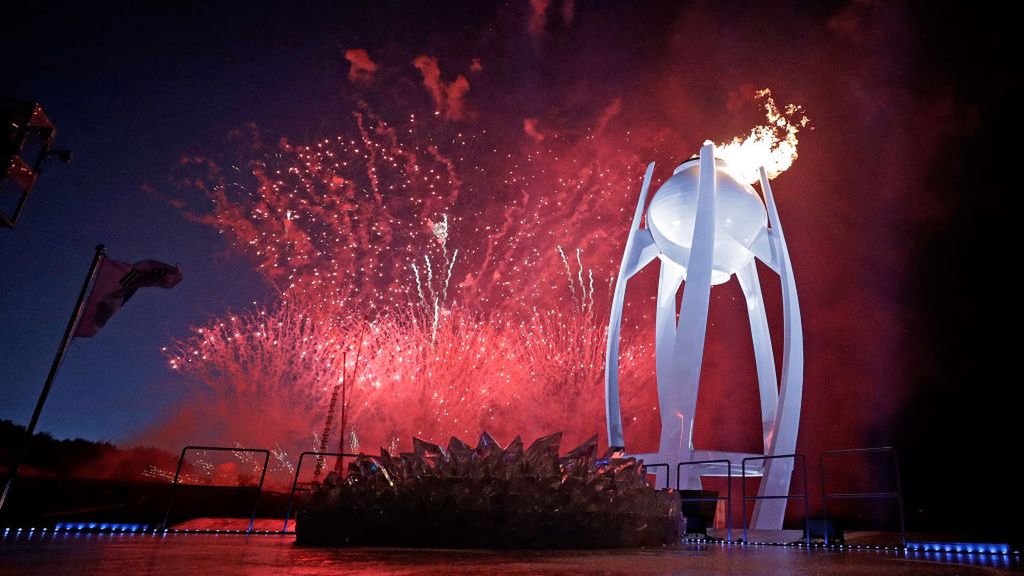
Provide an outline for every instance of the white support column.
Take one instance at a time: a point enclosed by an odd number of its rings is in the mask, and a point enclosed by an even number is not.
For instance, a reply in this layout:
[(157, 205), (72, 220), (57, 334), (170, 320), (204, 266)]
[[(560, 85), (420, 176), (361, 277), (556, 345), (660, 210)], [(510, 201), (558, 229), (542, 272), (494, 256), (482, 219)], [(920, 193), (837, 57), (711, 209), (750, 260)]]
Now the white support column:
[[(672, 379), (668, 384), (668, 402), (662, 399), (660, 455), (665, 456), (670, 468), (669, 479), (671, 484), (678, 462), (692, 460), (692, 437), (707, 326), (716, 230), (716, 170), (713, 144), (705, 144), (700, 150), (700, 168), (692, 245), (686, 268), (686, 279), (679, 314), (679, 322), (672, 353), (669, 361), (672, 366)], [(699, 477), (694, 469), (680, 485), (687, 488), (699, 488)], [(659, 381), (659, 392), (664, 388)]]
[(606, 410), (606, 419), (609, 445), (621, 447), (625, 444), (621, 416), (621, 404), (618, 379), (620, 333), (625, 293), (628, 279), (637, 267), (640, 254), (637, 238), (640, 232), (640, 226), (655, 164), (654, 161), (648, 165), (644, 178), (639, 199), (630, 228), (618, 277), (615, 286), (611, 310), (606, 351), (605, 388)]
[[(760, 168), (761, 183), (777, 255), (782, 289), (784, 332), (784, 348), (779, 403), (770, 449), (766, 455), (780, 455), (795, 453), (802, 399), (803, 377), (803, 339), (799, 304), (790, 257), (766, 171)], [(758, 495), (785, 495), (789, 493), (793, 464), (791, 459), (768, 460)], [(754, 529), (780, 529), (783, 524), (787, 500), (781, 499), (759, 500), (750, 523)]]
[[(682, 429), (672, 429), (671, 425), (681, 426), (679, 418), (666, 418), (677, 410), (669, 408), (680, 406), (684, 384), (680, 379), (679, 364), (674, 355), (674, 348), (678, 331), (677, 314), (677, 295), (686, 272), (684, 268), (667, 258), (661, 258), (656, 311), (655, 342), (656, 375), (659, 403), (660, 416), (662, 420), (661, 435), (662, 442), (667, 437), (682, 435)], [(663, 444), (659, 449), (659, 455), (652, 461), (658, 463), (668, 463), (670, 468), (666, 482), (673, 486), (675, 467), (673, 460), (678, 460), (679, 455), (675, 450), (665, 451)], [(661, 469), (654, 470), (659, 487), (663, 481)]]
[(737, 279), (745, 298), (751, 332), (758, 381), (762, 422), (763, 449), (765, 454), (769, 453), (773, 437), (778, 403), (778, 381), (772, 343), (755, 261), (751, 261), (737, 273)]

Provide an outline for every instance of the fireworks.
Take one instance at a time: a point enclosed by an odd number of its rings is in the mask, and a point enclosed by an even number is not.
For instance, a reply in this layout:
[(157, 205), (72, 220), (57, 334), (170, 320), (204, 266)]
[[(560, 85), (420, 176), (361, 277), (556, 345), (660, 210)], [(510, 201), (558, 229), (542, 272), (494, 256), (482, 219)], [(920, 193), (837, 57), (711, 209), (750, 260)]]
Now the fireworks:
[[(222, 420), (222, 433), (275, 447), (274, 459), (287, 469), (287, 455), (278, 443), (303, 448), (325, 422), (332, 392), (344, 380), (346, 424), (333, 435), (343, 451), (362, 444), (393, 449), (408, 446), (413, 436), (444, 443), (449, 436), (471, 437), (486, 429), (501, 437), (565, 430), (568, 442), (580, 441), (602, 428), (602, 385), (608, 301), (615, 266), (622, 248), (607, 230), (629, 220), (628, 192), (636, 186), (640, 166), (631, 155), (599, 149), (592, 133), (570, 143), (547, 137), (516, 157), (494, 153), (480, 165), (469, 166), (466, 156), (485, 147), (477, 138), (456, 130), (427, 129), (414, 114), (393, 126), (362, 105), (353, 116), (353, 136), (337, 135), (304, 147), (282, 142), (273, 152), (226, 170), (206, 160), (186, 162), (207, 172), (189, 181), (209, 200), (210, 211), (191, 215), (223, 233), (237, 250), (248, 257), (279, 295), (275, 302), (241, 314), (230, 314), (196, 328), (194, 336), (168, 351), (171, 367), (206, 385), (213, 394), (201, 409)], [(647, 339), (635, 338), (620, 351), (623, 379), (645, 384), (652, 392), (626, 399), (625, 411), (653, 410), (653, 358)], [(778, 115), (769, 96), (766, 105)]]
[[(388, 307), (405, 303), (406, 290), (395, 270), (407, 269), (408, 263), (419, 256), (424, 234), (431, 231), (430, 218), (439, 218), (459, 196), (460, 186), (452, 165), (433, 145), (407, 146), (399, 141), (398, 132), (378, 117), (364, 110), (353, 114), (358, 136), (326, 138), (307, 146), (295, 146), (283, 141), (274, 153), (225, 170), (207, 161), (197, 161), (209, 172), (191, 182), (207, 196), (211, 211), (192, 217), (218, 229), (229, 238), (235, 248), (255, 262), (257, 270), (286, 297), (299, 292), (315, 292), (324, 307)], [(405, 131), (414, 137), (417, 123), (411, 118)]]

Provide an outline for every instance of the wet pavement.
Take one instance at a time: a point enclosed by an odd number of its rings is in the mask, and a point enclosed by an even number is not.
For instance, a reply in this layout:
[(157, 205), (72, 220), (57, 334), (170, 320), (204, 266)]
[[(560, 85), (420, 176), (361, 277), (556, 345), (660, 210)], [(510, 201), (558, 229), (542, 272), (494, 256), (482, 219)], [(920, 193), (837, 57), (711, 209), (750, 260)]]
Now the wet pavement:
[(1023, 573), (1019, 559), (1013, 556), (956, 554), (931, 552), (833, 551), (795, 547), (696, 544), (661, 550), (522, 551), (450, 550), (362, 548), (305, 548), (294, 546), (294, 535), (146, 534), (142, 535), (23, 533), (0, 539), (0, 572), (3, 576), (76, 574), (124, 576), (178, 574), (315, 575), (470, 575), (493, 576), (548, 575), (570, 576), (661, 575), (806, 575), (839, 574), (846, 576), (929, 575), (986, 575)]

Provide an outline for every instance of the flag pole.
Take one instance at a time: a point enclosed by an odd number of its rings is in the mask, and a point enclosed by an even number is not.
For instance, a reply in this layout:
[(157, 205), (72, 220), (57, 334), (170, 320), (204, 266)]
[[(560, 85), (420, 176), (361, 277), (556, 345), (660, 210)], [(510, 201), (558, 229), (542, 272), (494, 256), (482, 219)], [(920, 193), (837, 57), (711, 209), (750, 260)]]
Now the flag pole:
[(105, 257), (105, 247), (102, 243), (96, 246), (93, 259), (69, 321), (29, 423), (26, 429), (25, 439), (19, 454), (10, 469), (9, 475), (0, 498), (0, 511), (2, 511), (18, 472), (27, 454), (30, 443), (44, 405), (82, 315), (85, 302), (100, 265)]

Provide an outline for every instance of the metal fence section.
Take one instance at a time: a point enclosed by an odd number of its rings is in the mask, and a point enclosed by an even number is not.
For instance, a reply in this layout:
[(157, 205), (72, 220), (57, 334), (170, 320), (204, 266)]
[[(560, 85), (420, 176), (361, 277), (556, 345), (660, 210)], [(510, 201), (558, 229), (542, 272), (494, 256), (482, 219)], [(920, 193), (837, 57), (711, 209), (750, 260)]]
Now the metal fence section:
[[(809, 514), (809, 508), (807, 482), (806, 455), (799, 453), (794, 454), (755, 456), (744, 458), (741, 463), (742, 475), (743, 527), (744, 542), (749, 544), (748, 531), (748, 522), (746, 518), (746, 504), (748, 500), (777, 499), (786, 499), (801, 498), (803, 502), (804, 514), (804, 536), (806, 545), (810, 545), (810, 535), (807, 525)], [(803, 489), (801, 494), (769, 495), (747, 495), (746, 481), (747, 477), (747, 461), (765, 461), (777, 459), (792, 459), (795, 467), (798, 462), (800, 464)]]
[(725, 463), (727, 471), (726, 483), (727, 481), (726, 497), (721, 496), (701, 498), (685, 498), (681, 497), (681, 502), (692, 502), (713, 501), (717, 502), (722, 500), (726, 500), (726, 513), (727, 541), (732, 541), (732, 491), (731, 487), (732, 475), (731, 461), (727, 459), (714, 459), (710, 460), (706, 460), (683, 462), (678, 463), (677, 468), (677, 478), (676, 487), (679, 491), (682, 477), (681, 471), (684, 466), (689, 466), (707, 464)]
[[(901, 543), (906, 545), (905, 521), (899, 461), (897, 451), (892, 447), (870, 447), (852, 449), (825, 451), (820, 454), (819, 461), (821, 481), (822, 513), (825, 529), (825, 545), (829, 544), (828, 515), (828, 500), (845, 499), (896, 499), (898, 508)], [(861, 455), (872, 453), (888, 453), (892, 455), (895, 485), (895, 491), (849, 492), (839, 492), (829, 493), (826, 489), (826, 459), (833, 459), (844, 456)]]
[[(820, 452), (819, 459), (823, 519), (826, 527), (825, 544), (829, 544), (828, 521), (828, 504), (830, 500), (861, 499), (896, 500), (899, 514), (899, 526), (902, 543), (906, 545), (905, 515), (898, 452), (892, 447), (871, 447)], [(801, 499), (803, 503), (804, 533), (805, 542), (810, 546), (810, 532), (807, 526), (809, 515), (806, 456), (800, 453), (771, 456), (754, 456), (743, 458), (741, 464), (743, 528), (743, 542), (749, 542), (749, 522), (747, 518), (746, 502), (766, 499)], [(890, 491), (829, 492), (827, 486), (827, 463), (839, 458), (872, 453), (891, 454), (895, 489)], [(792, 459), (795, 471), (799, 466), (801, 474), (802, 492), (798, 494), (752, 495), (747, 491), (748, 462), (764, 462), (779, 459)], [(239, 486), (240, 489), (255, 489), (256, 493), (246, 533), (252, 533), (269, 463), (270, 451), (262, 448), (240, 448), (220, 446), (198, 446), (190, 445), (182, 449), (168, 496), (168, 500), (161, 528), (167, 530), (186, 454), (199, 451), (252, 453), (264, 455), (259, 482), (257, 486)], [(731, 542), (733, 525), (732, 462), (727, 459), (713, 459), (677, 463), (675, 489), (681, 490), (684, 467), (714, 464), (726, 464), (726, 496), (681, 498), (680, 502), (726, 501), (726, 539)], [(309, 457), (358, 458), (357, 454), (339, 452), (308, 451), (300, 453), (290, 488), (286, 512), (281, 533), (287, 532), (292, 515), (303, 462)], [(650, 470), (665, 471), (665, 490), (670, 487), (670, 466), (666, 463), (642, 464), (644, 474)], [(200, 483), (188, 485), (202, 487)]]
[[(664, 468), (665, 474), (665, 485), (664, 489), (668, 489), (670, 484), (669, 479), (670, 466), (666, 463), (656, 463), (652, 464), (641, 464), (642, 471), (646, 474), (648, 473), (648, 469), (653, 468)], [(655, 487), (657, 490), (657, 481)]]
[(254, 527), (255, 519), (269, 461), (270, 453), (268, 449), (226, 447), (218, 446), (187, 446), (182, 449), (175, 474), (168, 497), (168, 502), (164, 518), (161, 526), (165, 531), (168, 527), (168, 523), (174, 500), (175, 493), (179, 482), (180, 476), (186, 453), (190, 451), (242, 452), (264, 454), (264, 460), (254, 503), (247, 532), (251, 533)]
[(288, 501), (287, 510), (282, 529), (282, 533), (287, 532), (288, 527), (293, 507), (295, 493), (297, 489), (299, 477), (301, 470), (303, 461), (306, 456), (315, 456), (319, 458), (326, 456), (330, 456), (342, 458), (355, 458), (359, 455), (349, 453), (337, 452), (315, 451), (304, 451), (299, 457), (290, 490)]

